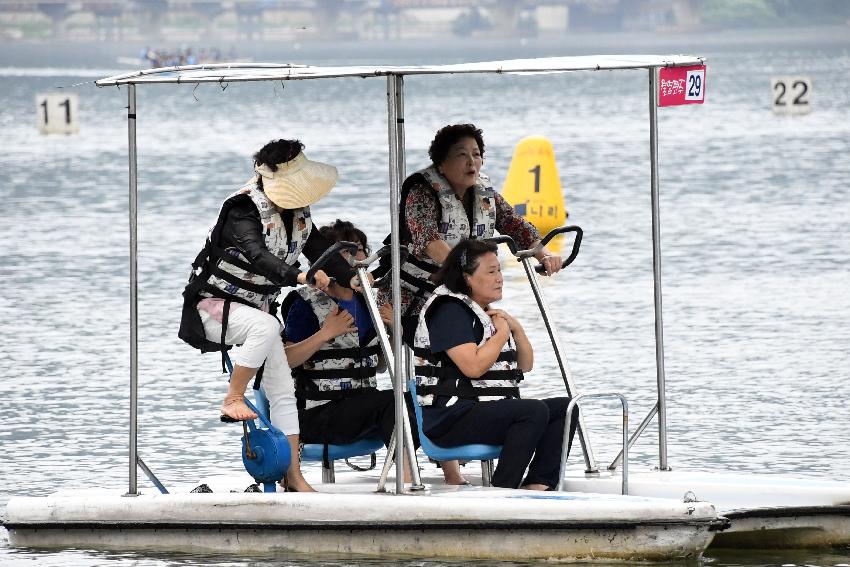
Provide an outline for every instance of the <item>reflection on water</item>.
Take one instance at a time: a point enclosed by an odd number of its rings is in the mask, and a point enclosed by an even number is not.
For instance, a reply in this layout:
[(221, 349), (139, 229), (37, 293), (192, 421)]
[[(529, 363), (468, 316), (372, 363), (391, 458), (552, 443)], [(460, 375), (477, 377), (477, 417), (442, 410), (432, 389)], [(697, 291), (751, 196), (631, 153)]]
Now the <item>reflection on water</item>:
[[(850, 135), (847, 45), (698, 52), (710, 57), (707, 104), (662, 110), (660, 124), (664, 304), (670, 463), (674, 468), (786, 473), (850, 480), (848, 388), (850, 213)], [(0, 361), (8, 377), (0, 382), (5, 422), (0, 435), (0, 505), (14, 494), (45, 494), (60, 488), (125, 485), (127, 473), (128, 291), (125, 92), (80, 85), (82, 130), (72, 138), (39, 136), (32, 120), (34, 93), (101, 75), (74, 71), (74, 76), (13, 66), (1, 69), (0, 238), (3, 242)], [(182, 283), (221, 200), (250, 175), (250, 154), (272, 137), (301, 137), (311, 157), (338, 165), (340, 185), (313, 210), (319, 224), (346, 217), (355, 220), (375, 243), (388, 230), (385, 83), (378, 79), (278, 85), (239, 84), (141, 88), (139, 94), (140, 453), (167, 486), (241, 469), (236, 431), (217, 423), (217, 405), (225, 384), (215, 355), (202, 357), (176, 339)], [(436, 128), (451, 121), (472, 121), (485, 129), (486, 170), (497, 183), (504, 178), (514, 145), (524, 134), (544, 134), (554, 142), (571, 221), (586, 230), (582, 251), (572, 268), (544, 285), (579, 388), (626, 392), (637, 420), (652, 408), (655, 382), (645, 72), (548, 76), (411, 78), (405, 82), (407, 165), (410, 171), (425, 165), (427, 146)], [(523, 320), (538, 351), (536, 370), (525, 383), (527, 396), (553, 395), (563, 385), (523, 271), (507, 258), (505, 307)], [(248, 565), (256, 559), (69, 551), (45, 553), (8, 549), (3, 531), (0, 563), (158, 565), (206, 564)], [(814, 113), (793, 119), (773, 116), (768, 109), (770, 76), (802, 71), (814, 79)], [(842, 564), (850, 551), (829, 552), (711, 553), (710, 565)], [(600, 404), (586, 410), (600, 461), (617, 452), (618, 425), (614, 410)], [(633, 468), (657, 464), (655, 440), (649, 431), (633, 450)], [(356, 561), (262, 558), (269, 565), (351, 565)], [(449, 562), (408, 561), (409, 566), (455, 565)]]

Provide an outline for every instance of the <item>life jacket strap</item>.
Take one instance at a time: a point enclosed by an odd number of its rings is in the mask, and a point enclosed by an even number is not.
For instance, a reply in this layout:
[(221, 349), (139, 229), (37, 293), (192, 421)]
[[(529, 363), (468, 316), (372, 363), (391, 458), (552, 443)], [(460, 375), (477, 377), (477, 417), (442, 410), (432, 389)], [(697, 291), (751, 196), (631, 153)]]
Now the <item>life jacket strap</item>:
[[(435, 365), (438, 361), (430, 349), (422, 347), (413, 347), (412, 349), (414, 356), (421, 358), (430, 362)], [(517, 352), (512, 348), (511, 350), (500, 352), (497, 358), (497, 362), (510, 362), (508, 363), (516, 362), (517, 358)]]
[(431, 282), (420, 278), (401, 270), (400, 275), (401, 280), (414, 287), (416, 287), (416, 292), (413, 292), (418, 296), (432, 293), (438, 286)]
[(327, 369), (315, 370), (299, 368), (300, 369), (293, 369), (293, 375), (300, 379), (314, 380), (325, 379), (344, 379), (348, 378), (361, 380), (370, 378), (376, 375), (376, 367), (358, 367), (360, 368), (336, 369)]
[(377, 388), (355, 388), (347, 390), (340, 390), (322, 391), (312, 388), (298, 388), (295, 393), (299, 404), (299, 408), (304, 409), (303, 403), (305, 400), (318, 401), (333, 401), (351, 398), (358, 396), (370, 391), (375, 391)]
[(220, 342), (221, 348), (222, 373), (227, 373), (226, 362), (227, 355), (226, 354), (226, 344), (225, 342), (226, 332), (229, 320), (229, 313), (232, 299), (226, 298), (223, 305), (223, 312), (221, 326)]
[(432, 274), (437, 272), (441, 267), (433, 263), (422, 260), (412, 255), (408, 255), (406, 261), (407, 262), (420, 269), (428, 272)]
[[(434, 377), (440, 379), (457, 379), (461, 377), (468, 380), (469, 379), (461, 375), (459, 371), (453, 368), (429, 366), (417, 366), (415, 370), (415, 375), (423, 377)], [(518, 382), (522, 380), (524, 374), (518, 369), (510, 369), (506, 370), (490, 370), (474, 380), (514, 380)]]
[(252, 272), (256, 267), (241, 259), (237, 250), (232, 248), (226, 249), (218, 247), (210, 243), (208, 247), (210, 259), (218, 259), (238, 267), (248, 272)]
[(340, 349), (323, 349), (318, 351), (307, 360), (310, 362), (339, 359), (352, 359), (356, 360), (366, 358), (380, 353), (380, 345), (376, 344), (368, 347), (356, 347)]
[(261, 284), (257, 284), (243, 280), (232, 274), (220, 268), (220, 266), (216, 266), (211, 269), (211, 274), (224, 280), (240, 288), (263, 295), (270, 295), (279, 290), (280, 286), (272, 284), (263, 285)]
[(449, 384), (427, 385), (417, 385), (417, 394), (421, 396), (434, 395), (457, 397), (463, 399), (477, 399), (482, 396), (499, 396), (509, 398), (520, 398), (519, 387), (490, 387), (482, 388), (476, 387), (460, 388)]

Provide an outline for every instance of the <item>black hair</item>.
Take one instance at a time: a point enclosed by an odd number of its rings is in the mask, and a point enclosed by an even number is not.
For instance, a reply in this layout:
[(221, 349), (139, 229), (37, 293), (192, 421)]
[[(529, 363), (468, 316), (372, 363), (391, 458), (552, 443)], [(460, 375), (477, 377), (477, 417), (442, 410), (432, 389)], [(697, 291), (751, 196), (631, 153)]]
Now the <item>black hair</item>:
[(445, 126), (438, 131), (430, 145), (428, 153), (433, 165), (438, 166), (446, 160), (450, 149), (453, 145), (463, 138), (470, 137), (475, 139), (483, 159), (485, 149), (482, 130), (478, 128), (473, 124), (455, 124)]
[(436, 283), (445, 285), (451, 292), (471, 295), (471, 290), (464, 276), (473, 274), (479, 265), (480, 257), (488, 253), (497, 253), (498, 247), (494, 242), (484, 240), (463, 239), (451, 250), (441, 268), (435, 277)]
[(368, 245), (366, 234), (357, 228), (351, 222), (338, 219), (334, 223), (322, 227), (318, 230), (327, 240), (334, 243), (341, 241), (359, 242), (365, 250)]
[[(283, 139), (279, 139), (269, 142), (253, 155), (254, 165), (257, 166), (266, 165), (272, 172), (277, 171), (277, 164), (285, 163), (295, 158), (304, 148), (304, 144), (296, 139), (291, 140)], [(262, 176), (259, 176), (258, 183), (258, 188), (263, 191), (262, 182)]]

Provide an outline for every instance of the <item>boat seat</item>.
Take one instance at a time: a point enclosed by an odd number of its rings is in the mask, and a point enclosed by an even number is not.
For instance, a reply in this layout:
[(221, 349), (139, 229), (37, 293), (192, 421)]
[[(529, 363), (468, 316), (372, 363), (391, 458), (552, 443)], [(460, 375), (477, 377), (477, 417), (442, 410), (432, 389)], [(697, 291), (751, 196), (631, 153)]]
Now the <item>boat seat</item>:
[[(322, 483), (335, 483), (334, 461), (360, 456), (373, 455), (372, 469), (375, 465), (375, 453), (384, 446), (383, 440), (378, 436), (372, 436), (359, 439), (347, 444), (301, 444), (301, 460), (309, 462), (322, 462)], [(254, 391), (255, 406), (267, 419), (269, 415), (269, 403), (262, 390), (258, 389)], [(325, 455), (325, 447), (327, 447), (327, 459)]]
[[(334, 460), (345, 459), (360, 456), (373, 455), (373, 468), (375, 461), (374, 453), (385, 445), (380, 437), (367, 437), (344, 445), (327, 444), (328, 451), (327, 460), (324, 456), (325, 444), (303, 444), (301, 448), (301, 461), (322, 462), (322, 483), (335, 483)], [(270, 422), (270, 405), (262, 389), (253, 390), (256, 409)], [(229, 353), (225, 352), (223, 356), (228, 371), (232, 373), (233, 368)]]
[(502, 445), (471, 444), (448, 447), (439, 446), (429, 439), (423, 430), (422, 410), (417, 397), (415, 379), (410, 379), (408, 383), (408, 388), (413, 400), (421, 447), (427, 456), (436, 461), (461, 460), (465, 461), (480, 460), (482, 469), (482, 486), (490, 486), (493, 472), (493, 460), (499, 457), (502, 449)]

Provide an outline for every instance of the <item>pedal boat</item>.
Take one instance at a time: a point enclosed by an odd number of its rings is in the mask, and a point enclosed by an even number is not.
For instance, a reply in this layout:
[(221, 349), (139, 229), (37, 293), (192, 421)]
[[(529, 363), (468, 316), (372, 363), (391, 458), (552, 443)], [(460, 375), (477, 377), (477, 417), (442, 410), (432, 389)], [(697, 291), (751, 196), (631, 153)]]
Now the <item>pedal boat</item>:
[[(285, 64), (221, 64), (142, 70), (96, 81), (98, 86), (125, 86), (128, 98), (130, 229), (130, 386), (129, 489), (63, 490), (46, 497), (14, 497), (8, 502), (4, 524), (11, 545), (38, 548), (90, 548), (255, 553), (292, 553), (346, 555), (522, 560), (668, 560), (698, 557), (727, 522), (709, 502), (693, 501), (678, 494), (673, 498), (570, 492), (535, 492), (478, 486), (444, 487), (437, 482), (425, 483), (425, 490), (410, 490), (400, 479), (405, 442), (396, 444), (396, 487), (377, 493), (374, 478), (330, 484), (314, 484), (322, 493), (244, 493), (245, 482), (212, 483), (213, 493), (191, 493), (188, 487), (168, 494), (140, 491), (137, 481), (137, 468), (147, 469), (139, 455), (137, 443), (138, 361), (138, 325), (136, 88), (153, 84), (169, 85), (255, 81), (386, 79), (387, 87), (391, 210), (398, 210), (399, 191), (404, 177), (404, 118), (403, 89), (404, 77), (453, 74), (489, 74), (527, 77), (556, 73), (632, 70), (649, 74), (651, 156), (653, 171), (653, 195), (657, 191), (656, 130), (660, 69), (704, 65), (704, 58), (688, 56), (621, 55), (544, 58), (447, 65), (398, 67), (315, 67)], [(399, 228), (393, 223), (391, 244), (393, 249), (392, 290), (399, 297)], [(396, 380), (396, 416), (403, 416), (401, 387)], [(400, 355), (393, 364), (395, 377), (405, 375)], [(402, 352), (400, 335), (393, 336), (393, 352)]]

